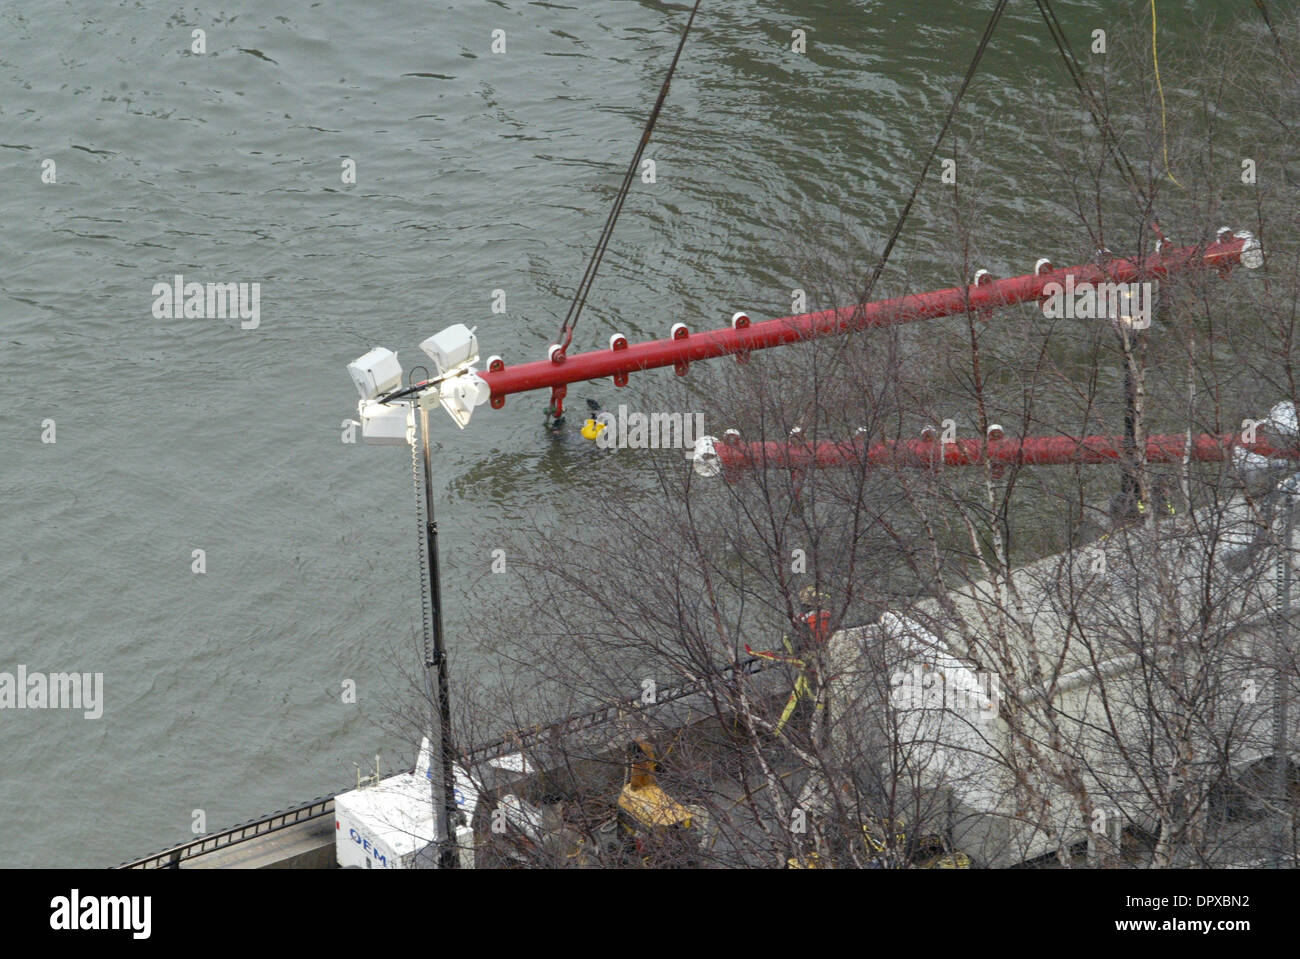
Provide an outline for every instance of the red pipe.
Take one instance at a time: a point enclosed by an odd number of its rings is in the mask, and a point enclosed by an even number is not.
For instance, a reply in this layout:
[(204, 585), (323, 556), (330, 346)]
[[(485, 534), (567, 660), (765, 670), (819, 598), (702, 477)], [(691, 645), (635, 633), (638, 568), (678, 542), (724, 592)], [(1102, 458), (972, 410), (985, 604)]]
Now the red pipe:
[[(997, 465), (1045, 465), (1096, 464), (1118, 461), (1123, 455), (1123, 437), (1098, 435), (1083, 437), (1027, 437), (1021, 440), (1009, 439), (991, 440), (985, 445), (975, 438), (942, 442), (936, 439), (888, 441), (868, 446), (859, 441), (826, 441), (814, 443), (793, 441), (744, 443), (719, 441), (714, 445), (720, 466), (727, 472), (764, 466), (799, 470), (859, 464), (902, 467), (975, 466), (986, 462)], [(1300, 459), (1300, 449), (1279, 449), (1261, 440), (1243, 442), (1237, 433), (1193, 435), (1189, 458), (1202, 463), (1226, 460), (1232, 449), (1241, 449), (1272, 459)], [(1147, 437), (1146, 458), (1147, 463), (1174, 463), (1182, 461), (1187, 437), (1183, 433)]]
[(1142, 261), (1119, 258), (1109, 259), (1104, 265), (1088, 264), (858, 305), (753, 323), (743, 316), (733, 327), (692, 334), (680, 323), (671, 338), (630, 345), (621, 337), (611, 348), (566, 357), (560, 347), (552, 347), (552, 358), (509, 367), (496, 357), (481, 376), (491, 388), (491, 407), (502, 408), (506, 395), (551, 387), (554, 400), (562, 400), (566, 384), (611, 376), (617, 386), (625, 386), (628, 373), (674, 365), (679, 376), (685, 374), (690, 362), (732, 354), (743, 360), (750, 351), (785, 345), (817, 337), (891, 326), (973, 310), (981, 313), (1043, 297), (1044, 286), (1073, 277), (1075, 283), (1127, 282), (1157, 278), (1195, 267), (1215, 267), (1225, 274), (1242, 261), (1243, 248), (1255, 239), (1221, 232), (1222, 241), (1204, 247), (1181, 247), (1153, 255)]

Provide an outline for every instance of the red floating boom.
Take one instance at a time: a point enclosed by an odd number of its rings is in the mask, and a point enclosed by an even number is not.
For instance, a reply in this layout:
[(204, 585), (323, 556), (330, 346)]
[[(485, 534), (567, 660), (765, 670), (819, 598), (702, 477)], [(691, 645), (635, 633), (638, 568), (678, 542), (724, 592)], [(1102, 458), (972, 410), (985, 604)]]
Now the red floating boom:
[(736, 314), (731, 328), (692, 333), (677, 323), (670, 338), (630, 345), (622, 335), (611, 338), (611, 348), (566, 357), (562, 348), (553, 345), (550, 358), (510, 367), (495, 357), (481, 377), (489, 386), (492, 408), (503, 407), (507, 395), (551, 387), (556, 416), (561, 410), (566, 384), (612, 376), (617, 387), (626, 385), (629, 373), (672, 365), (683, 376), (691, 362), (732, 354), (743, 360), (750, 352), (820, 337), (891, 326), (961, 313), (969, 309), (982, 314), (1001, 307), (1041, 299), (1048, 283), (1065, 284), (1068, 276), (1075, 284), (1151, 280), (1195, 268), (1215, 268), (1225, 274), (1241, 262), (1253, 269), (1263, 260), (1258, 241), (1248, 233), (1235, 234), (1225, 228), (1209, 246), (1172, 248), (1141, 260), (1110, 258), (1099, 264), (1088, 264), (1053, 270), (1044, 262), (1043, 272), (996, 280), (983, 276), (978, 284), (912, 295), (848, 307), (753, 323), (743, 314)]
[[(988, 463), (998, 465), (1056, 465), (1109, 463), (1120, 460), (1124, 454), (1123, 437), (1098, 435), (1083, 437), (1033, 437), (991, 440), (963, 439), (946, 442), (935, 439), (890, 441), (869, 445), (862, 441), (784, 442), (716, 442), (710, 452), (697, 449), (696, 464), (702, 473), (716, 473), (719, 466), (725, 475), (744, 469), (771, 467), (800, 470), (860, 464), (876, 467), (886, 466), (924, 468), (973, 466)], [(1300, 459), (1300, 450), (1278, 448), (1263, 440), (1244, 441), (1237, 433), (1193, 435), (1189, 458), (1200, 463), (1227, 460), (1235, 449), (1271, 459)], [(1147, 463), (1181, 463), (1188, 439), (1185, 434), (1149, 436), (1146, 442)], [(710, 453), (717, 456), (716, 466), (707, 463)]]

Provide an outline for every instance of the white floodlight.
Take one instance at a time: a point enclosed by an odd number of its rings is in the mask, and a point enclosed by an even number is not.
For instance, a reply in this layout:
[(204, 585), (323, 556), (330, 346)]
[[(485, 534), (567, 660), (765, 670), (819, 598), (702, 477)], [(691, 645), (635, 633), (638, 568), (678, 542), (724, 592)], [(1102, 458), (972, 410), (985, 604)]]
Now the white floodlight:
[(695, 472), (701, 477), (712, 478), (719, 476), (722, 471), (721, 465), (716, 448), (717, 438), (710, 436), (703, 436), (696, 439), (692, 450), (686, 453), (686, 458), (692, 461)]
[(362, 400), (369, 400), (400, 385), (402, 372), (396, 353), (384, 348), (376, 347), (348, 365), (347, 369)]
[(441, 374), (446, 374), (463, 368), (467, 368), (478, 360), (478, 345), (474, 330), (462, 324), (455, 324), (428, 338), (420, 344), (421, 349), (432, 359)]
[(1262, 245), (1257, 237), (1249, 231), (1238, 231), (1233, 236), (1244, 240), (1240, 256), (1241, 262), (1247, 268), (1253, 270), (1263, 265), (1265, 259)]
[(472, 414), (473, 408), (487, 402), (491, 394), (491, 389), (487, 382), (470, 370), (464, 375), (452, 377), (442, 381), (438, 387), (438, 397), (441, 404), (461, 429), (465, 428)]
[(358, 407), (362, 430), (363, 443), (373, 445), (408, 445), (414, 443), (414, 406), (408, 401), (398, 401), (386, 404), (374, 399), (363, 399)]
[[(1271, 443), (1280, 447), (1292, 447), (1300, 436), (1300, 424), (1295, 403), (1283, 401), (1273, 406), (1266, 419), (1258, 422), (1266, 433)], [(1251, 482), (1274, 471), (1284, 469), (1294, 469), (1294, 463), (1286, 458), (1272, 459), (1242, 447), (1233, 447), (1233, 464)]]
[(1296, 440), (1298, 431), (1298, 418), (1295, 404), (1289, 401), (1283, 401), (1276, 404), (1270, 411), (1267, 423), (1268, 430), (1280, 440), (1286, 443), (1292, 443)]

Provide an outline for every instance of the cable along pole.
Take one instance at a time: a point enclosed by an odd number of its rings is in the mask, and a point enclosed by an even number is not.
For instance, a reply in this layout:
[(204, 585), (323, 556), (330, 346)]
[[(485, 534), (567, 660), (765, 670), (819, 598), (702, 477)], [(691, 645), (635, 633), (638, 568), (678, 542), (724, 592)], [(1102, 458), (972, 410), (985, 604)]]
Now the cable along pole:
[(438, 869), (456, 868), (457, 858), (452, 836), (456, 809), (453, 758), (455, 754), (452, 734), (448, 671), (444, 640), (437, 527), (432, 486), (432, 470), (428, 415), (424, 394), (419, 399), (419, 427), (423, 464), (424, 530), (429, 601), (426, 624), (431, 628), (431, 636), (427, 634), (424, 650), (425, 675), (432, 713), (436, 709), (438, 721), (437, 737), (430, 729), (431, 759), (429, 769), (434, 819), (435, 862)]
[(1280, 484), (1281, 505), (1284, 512), (1282, 534), (1279, 544), (1276, 571), (1278, 606), (1274, 683), (1272, 702), (1273, 750), (1271, 800), (1277, 804), (1273, 838), (1274, 852), (1272, 868), (1283, 868), (1287, 853), (1290, 824), (1288, 786), (1289, 773), (1288, 730), (1289, 694), (1288, 677), (1291, 666), (1291, 593), (1293, 573), (1291, 556), (1295, 513), (1295, 499), (1300, 473), (1289, 477)]

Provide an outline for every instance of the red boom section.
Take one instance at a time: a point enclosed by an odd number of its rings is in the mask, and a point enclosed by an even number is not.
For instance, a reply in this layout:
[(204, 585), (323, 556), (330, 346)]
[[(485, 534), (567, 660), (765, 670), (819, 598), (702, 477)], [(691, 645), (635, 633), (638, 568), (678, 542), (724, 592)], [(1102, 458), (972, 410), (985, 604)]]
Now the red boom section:
[[(869, 445), (863, 441), (821, 442), (717, 442), (714, 449), (724, 473), (746, 469), (772, 467), (801, 470), (860, 464), (876, 467), (892, 466), (930, 468), (941, 466), (963, 467), (989, 463), (997, 465), (1046, 465), (1097, 464), (1118, 461), (1125, 454), (1123, 437), (1098, 435), (1083, 437), (1033, 437), (993, 440), (963, 439), (945, 442), (935, 439), (889, 441)], [(1300, 459), (1300, 450), (1277, 448), (1262, 440), (1244, 442), (1237, 433), (1193, 435), (1188, 457), (1201, 463), (1226, 460), (1235, 448), (1273, 459)], [(1181, 463), (1188, 439), (1185, 434), (1155, 435), (1146, 440), (1146, 460), (1150, 463)]]
[(1176, 247), (1141, 260), (1110, 258), (1102, 264), (1088, 264), (868, 303), (860, 305), (752, 323), (742, 316), (729, 328), (691, 334), (679, 323), (670, 338), (635, 344), (618, 337), (610, 348), (566, 357), (558, 347), (552, 347), (552, 358), (509, 367), (495, 358), (481, 377), (490, 386), (492, 408), (503, 407), (507, 395), (551, 387), (555, 400), (562, 400), (566, 384), (612, 376), (617, 386), (626, 385), (628, 373), (670, 366), (683, 376), (692, 362), (731, 354), (743, 358), (750, 352), (824, 336), (862, 331), (962, 313), (968, 310), (982, 312), (1042, 298), (1047, 284), (1063, 284), (1072, 276), (1075, 287), (1082, 283), (1125, 282), (1154, 279), (1195, 268), (1216, 268), (1225, 274), (1241, 262), (1244, 246), (1259, 247), (1251, 235), (1236, 236), (1223, 231), (1219, 241), (1204, 247)]

